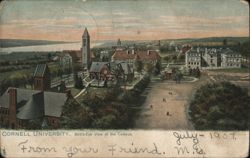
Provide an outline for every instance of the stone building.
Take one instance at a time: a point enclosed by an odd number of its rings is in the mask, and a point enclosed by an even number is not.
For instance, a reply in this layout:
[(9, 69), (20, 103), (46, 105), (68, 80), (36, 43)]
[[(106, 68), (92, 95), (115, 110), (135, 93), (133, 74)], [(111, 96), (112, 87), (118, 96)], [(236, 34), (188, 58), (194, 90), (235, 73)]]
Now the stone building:
[(242, 57), (240, 54), (228, 48), (226, 49), (219, 48), (221, 49), (211, 48), (210, 49), (204, 48), (199, 48), (199, 47), (196, 49), (192, 49), (188, 50), (185, 54), (185, 59), (186, 67), (191, 68), (210, 69), (229, 68), (239, 68), (241, 67), (241, 63)]
[(85, 69), (89, 70), (91, 65), (91, 61), (90, 48), (90, 36), (87, 29), (86, 27), (82, 36), (82, 46), (81, 50), (82, 54), (82, 64)]
[(46, 64), (41, 64), (36, 67), (34, 74), (34, 90), (11, 87), (8, 88), (5, 92), (0, 98), (0, 126), (7, 128), (17, 129), (24, 128), (22, 129), (31, 128), (60, 128), (60, 118), (62, 114), (62, 108), (66, 103), (71, 95), (66, 91), (60, 93), (58, 92), (50, 92), (50, 82), (51, 84), (50, 78), (49, 69)]
[(229, 49), (224, 50), (221, 54), (221, 67), (228, 68), (240, 68), (241, 66), (242, 59), (242, 55), (233, 51)]
[(157, 51), (152, 50), (142, 51), (137, 51), (133, 49), (131, 50), (116, 50), (112, 57), (111, 61), (114, 62), (120, 63), (123, 62), (129, 63), (131, 65), (133, 64), (135, 60), (139, 60), (143, 62), (144, 63), (148, 63), (157, 64), (155, 63), (160, 62), (160, 58), (161, 59)]

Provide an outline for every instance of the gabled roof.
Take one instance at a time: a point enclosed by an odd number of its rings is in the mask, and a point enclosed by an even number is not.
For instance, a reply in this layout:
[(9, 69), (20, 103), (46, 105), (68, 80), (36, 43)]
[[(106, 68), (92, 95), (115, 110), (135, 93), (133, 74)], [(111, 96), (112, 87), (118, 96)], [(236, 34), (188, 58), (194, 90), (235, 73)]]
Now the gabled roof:
[(44, 97), (42, 92), (38, 92), (40, 93), (33, 94), (26, 103), (25, 105), (18, 109), (17, 118), (22, 119), (36, 119), (42, 117), (43, 117), (44, 113)]
[(222, 49), (221, 52), (223, 54), (231, 55), (232, 54), (241, 54), (239, 53), (238, 53), (228, 48), (226, 49)]
[(128, 63), (120, 63), (123, 70), (124, 74), (129, 74), (133, 73), (133, 71), (131, 67)]
[[(17, 118), (22, 119), (33, 119), (41, 117), (45, 115), (48, 116), (57, 117), (61, 117), (62, 107), (66, 102), (68, 97), (65, 93), (50, 92), (44, 91), (32, 90), (16, 88), (17, 92)], [(7, 108), (9, 108), (9, 94), (8, 92), (10, 88), (6, 90), (6, 91), (0, 98), (0, 107)]]
[(73, 58), (75, 59), (83, 57), (82, 56), (82, 54), (80, 50), (63, 50), (63, 53), (67, 53), (68, 54)]
[(159, 54), (157, 54), (159, 53), (153, 50), (143, 51), (136, 51), (132, 52), (125, 50), (117, 50), (112, 57), (115, 60), (130, 60), (128, 59), (132, 60), (136, 58), (136, 59), (143, 60), (159, 60), (160, 58)]
[(51, 116), (60, 117), (61, 115), (63, 105), (66, 103), (67, 99), (68, 98), (66, 93), (61, 93), (49, 92), (45, 91), (44, 94), (44, 115), (49, 116)]
[(36, 67), (34, 74), (34, 77), (44, 77), (45, 73), (45, 72), (48, 67), (46, 64), (38, 64)]
[(92, 62), (90, 69), (90, 72), (100, 72), (105, 65), (108, 66), (106, 65), (110, 63), (107, 62)]

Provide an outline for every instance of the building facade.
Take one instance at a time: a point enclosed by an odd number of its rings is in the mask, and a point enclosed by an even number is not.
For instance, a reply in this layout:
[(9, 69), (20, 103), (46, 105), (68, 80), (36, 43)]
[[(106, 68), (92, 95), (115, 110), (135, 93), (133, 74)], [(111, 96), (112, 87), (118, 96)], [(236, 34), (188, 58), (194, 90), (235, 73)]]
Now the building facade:
[(229, 68), (240, 68), (241, 66), (241, 64), (242, 56), (238, 53), (228, 48), (226, 49), (219, 49), (211, 48), (213, 49), (202, 48), (199, 48), (195, 49), (191, 49), (186, 52), (185, 57), (185, 61), (186, 67), (191, 68), (210, 69)]
[(137, 51), (133, 49), (131, 50), (116, 50), (111, 59), (112, 62), (116, 62), (118, 63), (125, 62), (131, 64), (129, 65), (133, 65), (135, 60), (139, 60), (143, 62), (144, 63), (150, 63), (154, 65), (155, 64), (158, 62), (160, 62), (160, 58), (161, 59), (157, 51), (153, 50), (141, 51)]
[(228, 49), (224, 51), (221, 54), (221, 67), (230, 68), (240, 68), (241, 66), (242, 59), (242, 55), (234, 52), (232, 50)]
[(190, 50), (188, 51), (187, 51), (185, 55), (185, 59), (186, 67), (193, 68), (201, 68), (202, 64), (201, 66), (202, 62), (202, 52), (201, 52), (198, 50)]
[(37, 90), (46, 91), (44, 90), (49, 90), (51, 85), (50, 72), (49, 68), (48, 68), (47, 64), (39, 64), (38, 66), (37, 64), (35, 71), (33, 75), (34, 81), (34, 89)]
[(72, 65), (73, 61), (72, 56), (68, 53), (63, 53), (61, 57), (60, 55), (59, 62), (60, 67), (64, 70), (71, 69), (72, 69)]

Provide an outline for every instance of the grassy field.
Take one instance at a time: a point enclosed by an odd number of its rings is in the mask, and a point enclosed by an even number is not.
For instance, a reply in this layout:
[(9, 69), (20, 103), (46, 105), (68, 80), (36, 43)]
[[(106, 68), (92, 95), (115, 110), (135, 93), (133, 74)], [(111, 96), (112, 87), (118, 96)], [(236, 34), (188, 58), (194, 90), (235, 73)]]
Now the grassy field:
[(226, 69), (218, 69), (210, 70), (208, 71), (220, 72), (235, 73), (249, 73), (250, 71), (250, 69), (248, 68), (230, 68)]
[(24, 74), (31, 73), (32, 75), (33, 70), (31, 69), (27, 70), (24, 70), (12, 71), (1, 73), (0, 74), (0, 82), (7, 78), (14, 78), (19, 76), (23, 76)]
[(74, 96), (78, 94), (81, 90), (82, 89), (71, 88), (70, 90), (72, 95)]

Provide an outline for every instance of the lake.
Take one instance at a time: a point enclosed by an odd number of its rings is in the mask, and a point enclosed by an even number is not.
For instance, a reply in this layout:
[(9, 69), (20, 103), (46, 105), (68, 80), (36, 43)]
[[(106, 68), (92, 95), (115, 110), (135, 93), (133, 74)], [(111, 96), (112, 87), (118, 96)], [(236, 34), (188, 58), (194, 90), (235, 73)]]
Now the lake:
[[(16, 47), (0, 48), (0, 54), (9, 54), (13, 52), (51, 52), (66, 50), (80, 50), (81, 48), (81, 42), (77, 42), (75, 43), (58, 44), (42, 45), (30, 46)], [(93, 44), (95, 45), (91, 45), (91, 47), (97, 46), (102, 44), (104, 43), (101, 42), (97, 43)]]

